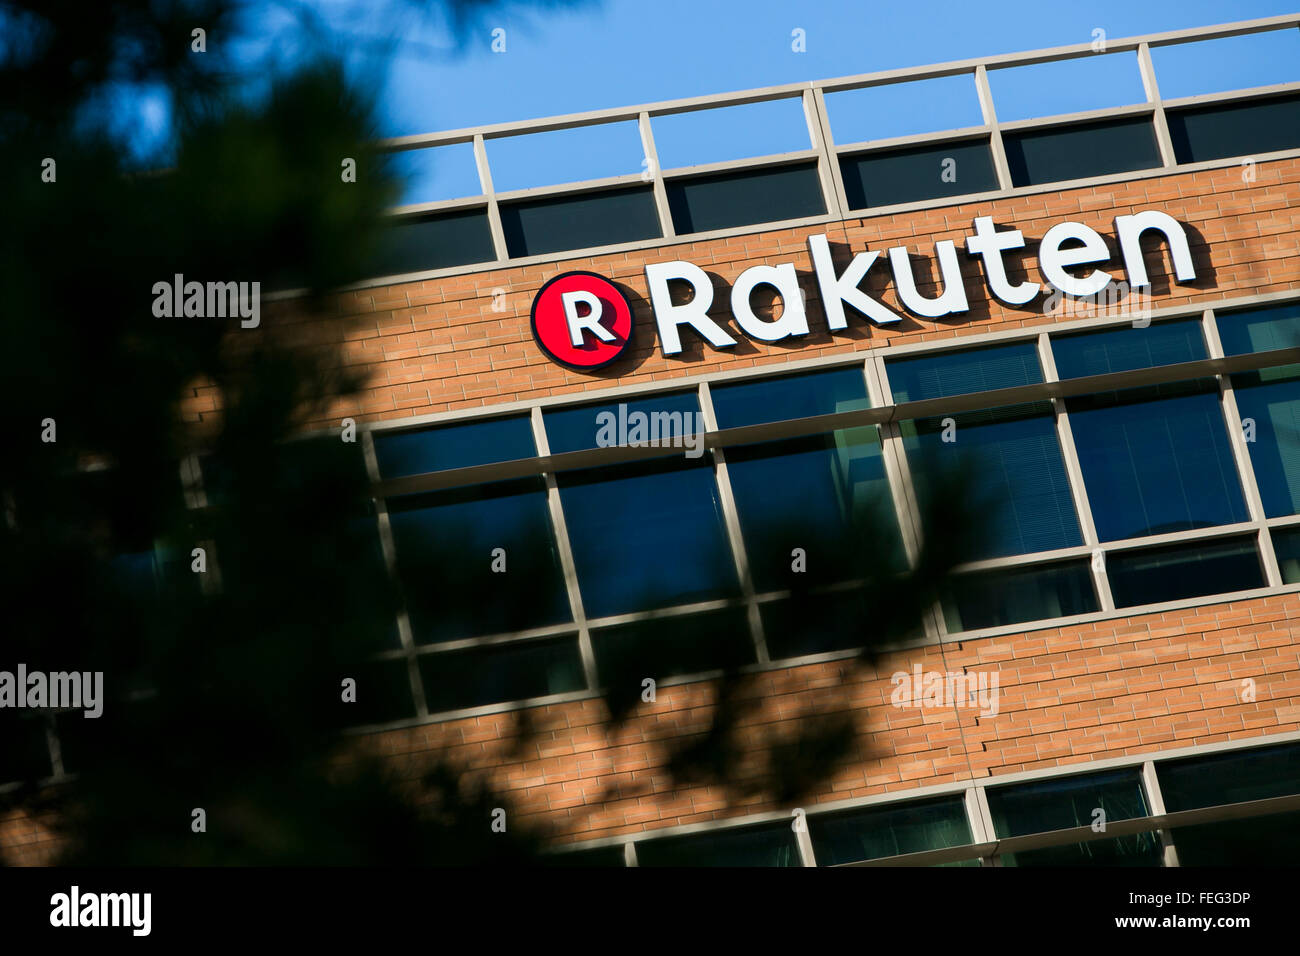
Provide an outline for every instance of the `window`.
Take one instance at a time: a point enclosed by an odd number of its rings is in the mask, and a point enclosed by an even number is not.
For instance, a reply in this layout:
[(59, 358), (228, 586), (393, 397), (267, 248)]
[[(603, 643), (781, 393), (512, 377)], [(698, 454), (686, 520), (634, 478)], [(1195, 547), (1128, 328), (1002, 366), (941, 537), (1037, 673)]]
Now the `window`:
[(851, 210), (997, 190), (999, 187), (987, 138), (980, 139), (898, 149), (874, 151), (841, 157), (840, 162), (847, 201)]
[(795, 375), (763, 378), (731, 384), (719, 384), (711, 387), (710, 394), (718, 426), (723, 429), (763, 423), (812, 417), (870, 408), (861, 364), (846, 368)]
[(943, 418), (935, 417), (902, 423), (903, 445), (911, 466), (914, 483), (923, 501), (930, 492), (932, 478), (943, 471), (956, 469), (964, 476), (963, 485), (977, 514), (986, 518), (968, 559), (975, 560), (1059, 549), (1079, 545), (1082, 540), (1055, 427), (1051, 403), (1041, 402), (984, 411), (963, 413)]
[(700, 176), (668, 179), (665, 184), (675, 232), (683, 234), (824, 215), (826, 210), (815, 163), (800, 163), (786, 166)]
[[(1148, 816), (1150, 812), (1141, 786), (1139, 771), (1126, 769), (1102, 774), (1051, 780), (1014, 786), (990, 788), (985, 792), (997, 837), (1004, 838), (1089, 826), (1101, 818), (1111, 822)], [(1004, 866), (1068, 865), (1157, 866), (1161, 864), (1162, 852), (1156, 832), (1147, 832), (1118, 837), (1099, 839), (1076, 844), (1005, 854), (1001, 856)]]
[(728, 473), (755, 586), (760, 592), (806, 585), (811, 579), (826, 585), (869, 573), (901, 570), (905, 562), (876, 426), (727, 449)]
[(554, 541), (543, 480), (534, 478), (392, 498), (387, 501), (398, 568), (416, 643), (429, 643), (537, 628), (573, 619)]
[(557, 478), (586, 615), (593, 618), (733, 596), (739, 591), (734, 562), (728, 545), (712, 467), (675, 458), (563, 473)]
[(857, 590), (801, 593), (797, 598), (777, 600), (763, 604), (761, 614), (769, 656), (774, 660), (855, 649), (866, 646), (879, 631), (880, 621), (879, 608), (871, 613), (861, 592)]
[(1115, 330), (1058, 336), (1052, 339), (1052, 349), (1059, 378), (1067, 379), (1196, 361), (1207, 357), (1199, 320), (1183, 320), (1157, 323), (1144, 328), (1126, 326)]
[(368, 274), (374, 276), (399, 275), (496, 260), (496, 255), (491, 238), (486, 209), (479, 208), (430, 216), (406, 217), (396, 220), (385, 229)]
[[(945, 470), (960, 469), (971, 501), (987, 519), (981, 539), (974, 544), (971, 560), (1058, 549), (1082, 543), (1050, 402), (1037, 402), (1002, 408), (914, 420), (901, 425), (904, 446), (918, 493), (924, 498), (933, 477)], [(897, 360), (886, 365), (895, 401), (911, 401), (1032, 384), (1043, 380), (1034, 344), (1018, 344)]]
[(593, 631), (592, 642), (602, 685), (640, 696), (645, 677), (660, 681), (668, 678), (739, 666), (755, 660), (754, 646), (744, 609), (727, 609), (708, 613), (661, 617)]
[(1203, 596), (1262, 588), (1266, 584), (1253, 541), (1245, 539), (1233, 539), (1225, 542), (1198, 543), (1114, 554), (1107, 556), (1107, 574), (1116, 607), (1123, 608)]
[(1017, 187), (1102, 176), (1161, 166), (1150, 117), (1143, 116), (1135, 119), (1111, 120), (1019, 132), (1005, 132), (1003, 137), (1013, 185)]
[(1280, 569), (1282, 579), (1285, 584), (1300, 583), (1300, 528), (1292, 529), (1276, 529), (1271, 532), (1276, 556)]
[(577, 691), (586, 687), (576, 636), (557, 640), (514, 642), (462, 651), (441, 652), (422, 655), (419, 659), (419, 667), (430, 712), (455, 710)]
[[(1157, 774), (1167, 811), (1174, 812), (1300, 794), (1300, 745), (1290, 744), (1157, 763)], [(1258, 864), (1293, 865), (1300, 856), (1300, 813), (1295, 812), (1176, 828), (1171, 832), (1181, 866)]]
[(1300, 366), (1293, 366), (1242, 373), (1231, 376), (1235, 397), (1256, 480), (1266, 515), (1271, 518), (1300, 512)]
[(1248, 516), (1232, 457), (1215, 380), (1208, 379), (1133, 389), (1067, 399), (1066, 404), (1099, 539), (1111, 541), (1246, 521)]
[(643, 841), (636, 844), (637, 861), (640, 866), (765, 866), (788, 867), (802, 865), (791, 824), (784, 821), (775, 825), (718, 831)]
[(1161, 792), (1167, 811), (1174, 812), (1300, 794), (1300, 744), (1285, 744), (1160, 762), (1156, 766)]
[(570, 194), (535, 200), (504, 202), (499, 208), (509, 257), (516, 258), (658, 238), (662, 235), (650, 187), (625, 188)]
[[(956, 796), (927, 801), (869, 808), (810, 817), (807, 822), (817, 864), (823, 866), (851, 863), (971, 844), (972, 837), (962, 797)], [(961, 861), (961, 865), (980, 865), (977, 859)]]
[[(551, 454), (561, 454), (628, 442), (655, 439), (665, 448), (682, 448), (684, 443), (681, 439), (703, 432), (697, 395), (693, 392), (674, 394), (661, 394), (616, 404), (594, 404), (548, 410), (544, 414), (544, 422)], [(644, 415), (644, 436), (634, 433), (638, 419)]]
[(1281, 305), (1255, 309), (1216, 313), (1216, 319), (1222, 345), (1226, 355), (1235, 355), (1296, 347), (1300, 346), (1300, 301), (1293, 301)]
[[(760, 592), (802, 585), (812, 579), (822, 584), (845, 580), (863, 572), (863, 564), (901, 569), (904, 560), (877, 427), (868, 426), (726, 449), (728, 472), (755, 585)], [(861, 367), (856, 367), (717, 386), (710, 391), (718, 423), (723, 429), (786, 419), (798, 419), (870, 408)], [(802, 550), (803, 570), (794, 571), (796, 549)]]
[(532, 458), (537, 454), (528, 415), (508, 418), (490, 419), (423, 429), (379, 432), (374, 435), (374, 448), (380, 474), (384, 479)]
[(959, 575), (951, 578), (949, 593), (943, 602), (946, 628), (951, 633), (1079, 615), (1099, 611), (1099, 606), (1087, 562), (1070, 562), (1019, 569), (986, 571)]
[(1169, 110), (1166, 115), (1177, 163), (1192, 163), (1237, 156), (1247, 156), (1300, 147), (1300, 96), (1294, 95), (1188, 109)]
[(1012, 345), (940, 353), (888, 361), (887, 366), (889, 380), (894, 400), (899, 403), (1041, 383), (1043, 379), (1035, 346), (1030, 343), (1017, 343)]

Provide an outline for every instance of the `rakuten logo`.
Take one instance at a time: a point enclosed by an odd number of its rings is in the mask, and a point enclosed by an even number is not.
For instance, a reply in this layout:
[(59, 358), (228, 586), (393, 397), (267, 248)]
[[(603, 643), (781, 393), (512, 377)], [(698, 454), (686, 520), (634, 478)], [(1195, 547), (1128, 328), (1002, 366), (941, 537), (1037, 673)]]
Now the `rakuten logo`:
[[(579, 369), (594, 369), (616, 359), (627, 345), (633, 319), (627, 301), (610, 282), (591, 273), (566, 273), (548, 282), (538, 294), (533, 307), (533, 332), (545, 351), (560, 363)], [(683, 352), (681, 331), (685, 326), (717, 350), (736, 346), (737, 340), (708, 314), (714, 303), (714, 287), (708, 275), (697, 265), (681, 260), (648, 264), (645, 269), (649, 298), (664, 356)], [(730, 311), (739, 329), (747, 336), (767, 343), (809, 334), (810, 326), (794, 263), (753, 266), (740, 274), (730, 291)], [(1111, 286), (1113, 273), (1094, 267), (1107, 262), (1111, 255), (1105, 239), (1088, 225), (1065, 221), (1050, 228), (1039, 243), (1038, 260), (1043, 278), (1056, 293), (1076, 297), (1094, 296)], [(809, 256), (830, 332), (847, 329), (846, 304), (881, 327), (898, 322), (903, 316), (862, 290), (861, 285), (882, 255), (878, 249), (858, 252), (841, 273), (835, 269), (826, 235), (808, 236)], [(933, 296), (921, 295), (907, 246), (896, 246), (886, 252), (898, 300), (909, 313), (933, 319), (970, 310), (956, 245), (951, 239), (935, 242), (939, 291)], [(1146, 232), (1158, 233), (1168, 247), (1176, 279), (1184, 284), (1197, 278), (1184, 226), (1163, 212), (1148, 210), (1115, 218), (1115, 230), (1130, 291), (1151, 286), (1142, 253), (1142, 241)], [(1004, 254), (1026, 247), (1025, 236), (1017, 229), (998, 230), (989, 216), (974, 219), (974, 232), (964, 240), (965, 254), (980, 259), (991, 296), (1010, 306), (1025, 306), (1044, 290), (1039, 281), (1011, 282)], [(758, 317), (752, 306), (753, 291), (761, 285), (771, 286), (781, 297), (784, 307), (776, 320)], [(687, 284), (692, 294), (684, 301), (674, 302), (669, 287), (674, 281)]]
[(580, 370), (594, 370), (610, 363), (622, 354), (630, 342), (633, 322), (631, 309), (625, 297), (610, 281), (594, 273), (577, 271), (562, 274), (548, 281), (539, 291), (533, 302), (531, 320), (534, 337), (543, 351), (560, 364)]

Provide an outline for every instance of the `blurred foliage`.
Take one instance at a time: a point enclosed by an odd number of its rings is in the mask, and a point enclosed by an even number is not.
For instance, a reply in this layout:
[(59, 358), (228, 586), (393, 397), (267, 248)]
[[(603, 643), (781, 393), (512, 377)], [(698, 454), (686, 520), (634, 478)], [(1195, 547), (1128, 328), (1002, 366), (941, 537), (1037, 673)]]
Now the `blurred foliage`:
[[(367, 480), (357, 447), (331, 437), (290, 440), (334, 401), (365, 384), (342, 371), (336, 350), (347, 322), (317, 309), (327, 292), (357, 280), (401, 186), (374, 149), (375, 105), (326, 51), (266, 76), (224, 53), (250, 23), (249, 5), (235, 0), (103, 0), (96, 2), (0, 1), (0, 176), (7, 187), (7, 227), (0, 235), (3, 337), (0, 369), (0, 586), (5, 594), (0, 669), (105, 671), (107, 703), (98, 721), (71, 714), (56, 717), (63, 758), (76, 777), (55, 788), (37, 786), (44, 771), (17, 736), (35, 725), (6, 718), (0, 764), (26, 781), (0, 798), (0, 805), (50, 812), (70, 864), (336, 864), (514, 862), (536, 859), (546, 833), (512, 824), (506, 835), (490, 831), (489, 812), (510, 802), (439, 752), (399, 763), (356, 753), (339, 691), (343, 676), (368, 674), (366, 661), (389, 637), (400, 600), (375, 553)], [(796, 737), (773, 740), (766, 776), (740, 771), (738, 728), (758, 704), (753, 673), (736, 667), (718, 680), (710, 730), (663, 743), (663, 762), (681, 785), (710, 781), (791, 801), (823, 781), (859, 743), (846, 707), (810, 716)], [(902, 573), (867, 556), (856, 573), (871, 611), (862, 642), (873, 645), (915, 630), (967, 529), (955, 494), (935, 496), (932, 541), (916, 570)], [(305, 291), (293, 309), (265, 307), (256, 332), (231, 320), (154, 318), (154, 284), (179, 274), (195, 280), (248, 281)], [(173, 124), (151, 160), (134, 152), (120, 105), (139, 89), (163, 91)], [(644, 659), (604, 676), (613, 725), (635, 715)], [(190, 455), (201, 458), (208, 507), (187, 508), (181, 465)], [(223, 411), (197, 424), (182, 415), (200, 387), (209, 389)], [(305, 349), (292, 321), (305, 312), (331, 333)], [(463, 0), (439, 7), (462, 28), (489, 5)], [(535, 729), (526, 711), (516, 718), (518, 755)], [(813, 620), (820, 598), (796, 592), (791, 599)], [(207, 575), (191, 572), (191, 552), (201, 546), (209, 556)], [(206, 28), (208, 53), (191, 53), (191, 29)], [(341, 160), (357, 159), (356, 183), (341, 182)], [(189, 831), (193, 808), (206, 811), (207, 833)], [(40, 440), (46, 419), (54, 419), (57, 442)], [(56, 161), (55, 182), (41, 179), (46, 158)]]

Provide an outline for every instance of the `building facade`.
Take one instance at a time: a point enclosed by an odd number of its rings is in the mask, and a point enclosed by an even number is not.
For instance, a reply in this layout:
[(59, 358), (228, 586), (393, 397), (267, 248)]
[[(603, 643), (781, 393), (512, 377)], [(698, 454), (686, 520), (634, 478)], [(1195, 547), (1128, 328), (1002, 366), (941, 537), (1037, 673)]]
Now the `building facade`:
[[(999, 123), (988, 74), (1015, 66), (1098, 55), (1090, 45), (393, 141), (395, 150), (472, 143), (483, 187), (480, 197), (401, 209), (386, 274), (338, 296), (338, 310), (361, 319), (344, 350), (371, 383), (359, 402), (340, 403), (322, 430), (356, 421), (375, 485), (378, 529), (390, 569), (402, 581), (404, 541), (454, 536), (466, 565), (434, 610), (410, 605), (378, 663), (386, 695), (359, 734), (395, 759), (437, 749), (489, 774), (522, 818), (551, 827), (574, 862), (828, 864), (1234, 863), (1295, 860), (1300, 804), (1300, 172), (1300, 83), (1164, 101), (1150, 50), (1254, 31), (1297, 30), (1295, 17), (1110, 42), (1104, 53), (1132, 58), (1148, 102), (1069, 116)], [(864, 667), (856, 658), (872, 609), (842, 607), (843, 568), (801, 539), (844, 541), (868, 502), (897, 538), (856, 543), (916, 561), (927, 468), (956, 452), (995, 520), (919, 633)], [(735, 666), (754, 676), (741, 739), (793, 739), (808, 713), (847, 713), (859, 747), (820, 791), (795, 805), (714, 785), (684, 786), (665, 771), (663, 742), (698, 735), (717, 700), (717, 671)], [(485, 143), (493, 139), (619, 121), (637, 124), (647, 158), (643, 174), (518, 193), (495, 193)], [(653, 145), (656, 118), (779, 99), (801, 104), (810, 148), (794, 153), (664, 171)], [(982, 125), (900, 139), (839, 144), (827, 99), (858, 89), (940, 78), (968, 80), (982, 112)], [(614, 726), (597, 691), (617, 660), (654, 683), (627, 720)], [(2, 840), (11, 863), (40, 860), (45, 834), (35, 821), (12, 820)], [(814, 621), (791, 611), (792, 574), (809, 574), (830, 612)], [(195, 395), (193, 417), (215, 413), (212, 395)], [(673, 667), (657, 669), (656, 648), (673, 642)], [(525, 575), (492, 567), (528, 553)], [(534, 737), (518, 748), (522, 713)], [(769, 779), (780, 765), (744, 770)]]

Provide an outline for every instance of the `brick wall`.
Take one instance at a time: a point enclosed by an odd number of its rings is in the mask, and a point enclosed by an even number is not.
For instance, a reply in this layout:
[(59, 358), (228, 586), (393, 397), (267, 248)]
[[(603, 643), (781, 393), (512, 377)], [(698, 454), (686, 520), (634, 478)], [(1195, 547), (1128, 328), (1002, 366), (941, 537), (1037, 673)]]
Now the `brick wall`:
[[(1047, 323), (1037, 303), (1018, 310), (989, 298), (977, 260), (961, 255), (971, 311), (939, 322), (908, 317), (887, 330), (859, 321), (832, 337), (823, 325), (805, 239), (818, 231), (855, 252), (901, 244), (929, 258), (938, 239), (962, 240), (977, 215), (1022, 230), (1029, 244), (1023, 266), (1036, 279), (1035, 241), (1054, 223), (1075, 218), (1106, 236), (1114, 256), (1113, 218), (1143, 208), (1161, 208), (1188, 227), (1199, 280), (1188, 286), (1170, 285), (1168, 262), (1152, 266), (1154, 307), (1300, 288), (1300, 159), (1259, 164), (1251, 184), (1233, 167), (818, 226), (670, 245), (647, 251), (584, 257), (345, 293), (334, 302), (338, 315), (356, 318), (345, 335), (345, 361), (370, 375), (361, 399), (337, 404), (328, 418), (392, 419), (790, 361), (850, 352), (894, 340), (928, 340)], [(914, 789), (919, 786), (1300, 730), (1300, 596), (1286, 595), (937, 646), (890, 655), (869, 669), (837, 661), (763, 673), (751, 690), (758, 701), (742, 732), (756, 756), (764, 743), (789, 738), (801, 713), (831, 708), (850, 713), (859, 751), (824, 791), (804, 804)], [(503, 714), (438, 723), (366, 738), (400, 763), (441, 748), (516, 797), (516, 814), (557, 828), (563, 840), (582, 840), (783, 807), (705, 787), (672, 790), (663, 766), (662, 740), (696, 733), (706, 721), (715, 688), (707, 682), (665, 688), (626, 725), (611, 731), (600, 701), (547, 706), (526, 712), (533, 738), (520, 750), (520, 715)], [(644, 264), (679, 258), (694, 262), (728, 284), (750, 265), (794, 261), (807, 294), (812, 333), (794, 346), (755, 342), (737, 331), (727, 312), (726, 288), (718, 286), (713, 316), (740, 341), (734, 350), (718, 352), (687, 337), (686, 352), (670, 359), (659, 355), (645, 297)], [(533, 342), (528, 320), (533, 294), (547, 279), (574, 268), (595, 271), (621, 283), (632, 295), (638, 331), (630, 354), (596, 375), (570, 371), (547, 360)], [(925, 671), (997, 671), (1001, 696), (998, 715), (983, 717), (976, 708), (893, 708), (891, 674), (920, 664)], [(41, 821), (13, 817), (0, 822), (0, 852), (13, 865), (44, 862), (55, 846)], [(876, 265), (869, 291), (901, 313), (886, 270)], [(188, 410), (196, 422), (216, 414), (212, 390), (199, 387)], [(1245, 678), (1255, 679), (1255, 701), (1242, 699)], [(505, 311), (492, 311), (494, 291), (505, 290)], [(759, 780), (770, 770), (755, 760), (746, 772)]]
[[(912, 254), (932, 259), (934, 242), (947, 238), (961, 244), (977, 216), (988, 215), (1002, 228), (1020, 228), (1028, 244), (1022, 261), (1031, 279), (1038, 280), (1037, 242), (1050, 226), (1067, 219), (1083, 222), (1104, 235), (1116, 260), (1113, 218), (1145, 208), (1162, 209), (1188, 227), (1198, 278), (1193, 285), (1171, 285), (1167, 252), (1157, 264), (1150, 252), (1153, 306), (1212, 301), (1237, 295), (1300, 289), (1300, 158), (1257, 164), (1255, 182), (1244, 183), (1240, 166), (998, 200), (963, 203), (943, 208), (720, 239), (683, 242), (642, 251), (570, 258), (546, 263), (344, 293), (334, 304), (339, 314), (357, 319), (345, 334), (345, 362), (369, 374), (369, 386), (358, 400), (336, 405), (329, 421), (349, 416), (362, 420), (392, 419), (676, 378), (711, 371), (751, 367), (846, 353), (895, 340), (929, 340), (1047, 323), (1040, 298), (1021, 308), (1007, 307), (989, 296), (977, 258), (960, 253), (970, 311), (935, 321), (908, 316), (886, 330), (852, 318), (849, 329), (832, 336), (824, 324), (805, 237), (820, 232), (855, 252), (907, 243)], [(605, 275), (631, 292), (637, 331), (629, 353), (598, 374), (574, 372), (547, 360), (533, 340), (529, 323), (532, 298), (543, 283), (561, 272), (582, 269)], [(733, 350), (716, 351), (685, 331), (683, 354), (668, 359), (659, 353), (646, 297), (645, 263), (682, 258), (718, 277), (712, 316), (740, 342)], [(811, 334), (791, 345), (759, 343), (739, 332), (729, 314), (729, 286), (745, 268), (794, 261), (807, 297)], [(872, 269), (865, 288), (901, 313), (883, 258)], [(190, 410), (197, 419), (216, 414), (212, 390), (199, 387)], [(917, 276), (921, 294), (935, 294), (922, 269)], [(505, 290), (504, 311), (493, 311), (494, 290)]]
[[(922, 648), (887, 655), (868, 668), (847, 660), (769, 671), (749, 689), (760, 704), (746, 719), (740, 739), (754, 754), (753, 772), (762, 775), (761, 753), (771, 742), (791, 739), (803, 714), (843, 711), (853, 714), (857, 752), (824, 790), (802, 806), (885, 793), (901, 796), (917, 787), (1300, 730), (1300, 595), (1283, 595)], [(553, 826), (565, 840), (584, 840), (764, 811), (791, 809), (759, 797), (738, 798), (715, 787), (673, 789), (663, 767), (661, 740), (702, 731), (713, 700), (713, 685), (701, 682), (659, 689), (656, 703), (640, 705), (633, 720), (612, 732), (599, 700), (537, 707), (528, 716), (531, 736), (520, 753), (518, 716), (508, 713), (452, 721), (374, 735), (373, 744), (399, 761), (442, 749), (516, 798), (515, 821)], [(997, 716), (983, 716), (977, 707), (893, 707), (891, 675), (920, 664), (923, 671), (997, 672), (1000, 699)], [(1243, 691), (1247, 677), (1254, 680), (1254, 702)]]

